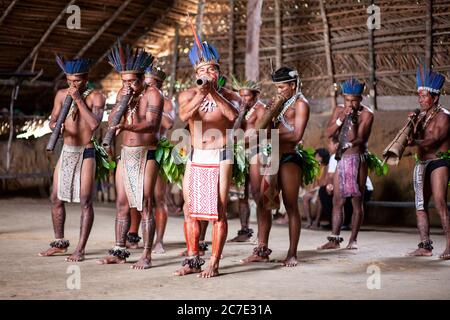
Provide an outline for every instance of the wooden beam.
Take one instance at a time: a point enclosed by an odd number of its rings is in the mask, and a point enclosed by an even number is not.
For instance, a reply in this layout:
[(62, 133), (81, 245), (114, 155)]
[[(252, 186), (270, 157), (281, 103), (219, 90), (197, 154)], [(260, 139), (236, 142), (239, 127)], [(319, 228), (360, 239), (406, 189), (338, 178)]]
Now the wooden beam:
[[(21, 86), (30, 87), (54, 87), (54, 82), (50, 81), (35, 81), (25, 80), (21, 82)], [(12, 79), (0, 79), (0, 85), (11, 86), (15, 86), (16, 84), (16, 80)]]
[(75, 3), (76, 0), (71, 0), (63, 9), (55, 19), (41, 38), (29, 54), (23, 61), (20, 65), (16, 70), (16, 72), (23, 70), (26, 65), (37, 52), (44, 43), (50, 34), (60, 21), (66, 13), (66, 8), (71, 5)]
[(248, 0), (247, 5), (247, 24), (246, 43), (245, 66), (245, 77), (249, 80), (258, 81), (259, 75), (259, 50), (260, 34), (261, 18), (262, 4), (263, 0)]
[(13, 8), (18, 1), (19, 0), (13, 0), (9, 5), (0, 18), (0, 25), (1, 25)]
[(320, 8), (323, 25), (323, 30), (324, 42), (326, 57), (327, 69), (327, 73), (329, 80), (329, 87), (331, 99), (332, 111), (336, 108), (337, 104), (336, 97), (336, 92), (334, 84), (335, 83), (334, 74), (334, 69), (331, 51), (330, 38), (329, 26), (325, 9), (324, 0), (320, 0)]
[(432, 0), (427, 0), (425, 1), (426, 9), (426, 28), (425, 49), (425, 62), (431, 69), (432, 65), (433, 44), (432, 42), (432, 30), (433, 16), (432, 18), (433, 5)]
[(11, 95), (10, 110), (9, 132), (9, 136), (7, 144), (6, 161), (6, 172), (9, 172), (10, 168), (11, 156), (11, 150), (12, 142), (14, 135), (14, 104), (17, 99), (18, 94), (20, 86), (20, 85), (17, 81), (16, 84), (13, 88)]
[(275, 12), (274, 16), (275, 20), (275, 39), (276, 55), (275, 53), (276, 58), (275, 61), (276, 69), (280, 68), (282, 65), (282, 44), (281, 27), (282, 29), (281, 22), (281, 17), (280, 0), (276, 0), (274, 1), (275, 5)]
[(235, 29), (234, 16), (235, 0), (229, 0), (230, 9), (229, 20), (229, 27), (228, 40), (229, 44), (228, 49), (228, 72), (230, 75), (234, 75), (235, 71), (234, 70), (234, 49)]
[(202, 35), (202, 27), (204, 10), (205, 4), (205, 0), (199, 0), (198, 3), (197, 13), (196, 20), (196, 27), (197, 31), (200, 36)]
[(172, 48), (173, 53), (172, 57), (173, 57), (171, 74), (169, 90), (169, 97), (172, 98), (175, 92), (175, 87), (177, 74), (178, 58), (179, 54), (178, 50), (179, 42), (179, 25), (176, 25), (175, 30), (175, 34), (173, 42), (173, 50)]
[[(369, 107), (373, 110), (377, 110), (376, 91), (376, 69), (375, 62), (374, 39), (374, 28), (368, 28), (368, 35), (369, 67), (369, 81), (368, 85), (369, 91)], [(369, 0), (368, 6), (374, 5), (374, 0)]]
[[(140, 13), (138, 17), (136, 17), (131, 25), (126, 29), (124, 33), (121, 34), (118, 39), (122, 42), (128, 35), (131, 32), (147, 13), (152, 6), (154, 2), (155, 1), (151, 1), (151, 3)], [(115, 43), (114, 41), (114, 44), (106, 51), (99, 57), (95, 63), (92, 68), (94, 68), (102, 62), (107, 56), (110, 51), (113, 47)]]
[[(121, 5), (114, 13), (100, 28), (96, 33), (77, 54), (75, 57), (75, 59), (81, 58), (86, 51), (95, 43), (104, 32), (114, 21), (122, 12), (128, 5), (132, 0), (126, 0), (126, 1), (121, 4)], [(64, 76), (64, 72), (62, 72), (55, 78), (55, 82), (56, 82)]]

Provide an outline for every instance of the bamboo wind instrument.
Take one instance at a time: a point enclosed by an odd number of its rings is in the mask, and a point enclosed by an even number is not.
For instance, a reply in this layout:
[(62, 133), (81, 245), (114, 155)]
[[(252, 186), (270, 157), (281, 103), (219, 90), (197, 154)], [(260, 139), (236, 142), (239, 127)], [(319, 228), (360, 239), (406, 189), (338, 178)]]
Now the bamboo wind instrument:
[(335, 156), (335, 160), (339, 160), (343, 157), (342, 156), (345, 151), (344, 146), (349, 142), (348, 137), (348, 133), (350, 129), (350, 127), (355, 121), (357, 112), (358, 111), (354, 110), (346, 116), (343, 122), (343, 124), (341, 130), (340, 129), (338, 140), (339, 142)]
[(73, 98), (69, 95), (67, 95), (65, 99), (57, 120), (56, 124), (50, 137), (47, 145), (46, 148), (47, 151), (53, 151), (54, 149), (60, 134), (62, 126), (66, 119), (73, 101)]
[(413, 130), (414, 125), (417, 119), (421, 109), (416, 109), (413, 116), (409, 118), (406, 124), (399, 131), (393, 140), (385, 149), (382, 154), (384, 158), (383, 163), (387, 163), (387, 164), (392, 166), (397, 165), (402, 157), (404, 151), (408, 142), (408, 138), (409, 138)]
[(124, 114), (130, 100), (133, 94), (131, 91), (129, 94), (122, 96), (122, 98), (120, 102), (116, 112), (113, 117), (106, 133), (102, 142), (102, 146), (108, 148), (110, 147), (111, 143), (112, 140), (115, 135), (116, 130), (112, 128), (114, 127), (120, 123), (121, 119)]
[(201, 77), (197, 79), (196, 80), (195, 82), (197, 86), (202, 86), (211, 81), (210, 80), (210, 79), (206, 77)]
[(274, 101), (270, 107), (269, 105), (269, 110), (265, 113), (261, 120), (259, 120), (256, 124), (255, 129), (258, 130), (267, 128), (268, 124), (282, 112), (284, 103), (285, 103), (287, 99), (283, 96), (281, 95), (277, 95)]

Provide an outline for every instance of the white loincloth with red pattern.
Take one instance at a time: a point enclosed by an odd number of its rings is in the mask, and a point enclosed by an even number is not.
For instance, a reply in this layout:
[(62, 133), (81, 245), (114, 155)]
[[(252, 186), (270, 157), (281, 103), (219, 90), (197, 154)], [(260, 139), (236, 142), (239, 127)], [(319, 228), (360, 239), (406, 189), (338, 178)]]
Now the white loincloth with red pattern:
[(190, 217), (197, 220), (209, 220), (213, 221), (218, 220), (219, 182), (220, 176), (220, 161), (230, 158), (224, 158), (224, 149), (192, 149), (191, 153), (191, 157), (188, 161), (189, 165), (190, 163), (188, 186), (188, 208)]

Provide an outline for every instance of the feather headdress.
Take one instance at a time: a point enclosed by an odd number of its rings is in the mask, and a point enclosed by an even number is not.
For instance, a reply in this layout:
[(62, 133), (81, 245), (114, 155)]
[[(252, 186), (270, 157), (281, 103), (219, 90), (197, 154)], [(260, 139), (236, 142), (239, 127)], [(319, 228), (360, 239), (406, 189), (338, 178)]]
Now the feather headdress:
[(58, 55), (56, 55), (56, 61), (59, 66), (66, 75), (78, 75), (87, 74), (92, 64), (92, 60), (83, 58), (64, 61), (62, 57)]
[(441, 88), (443, 87), (445, 81), (445, 77), (441, 74), (434, 72), (430, 70), (424, 62), (418, 66), (416, 77), (417, 83), (417, 90), (425, 90), (434, 93), (440, 93)]
[(148, 66), (145, 71), (145, 75), (148, 76), (152, 77), (162, 82), (163, 81), (166, 79), (166, 73), (158, 67), (152, 66)]
[(345, 94), (352, 95), (361, 95), (364, 90), (365, 86), (365, 83), (363, 83), (359, 82), (356, 78), (352, 77), (350, 79), (345, 81), (341, 83), (341, 86), (342, 94), (347, 95)]
[(147, 68), (152, 65), (154, 58), (151, 54), (146, 52), (143, 48), (137, 48), (133, 49), (127, 44), (124, 49), (119, 40), (118, 40), (111, 50), (108, 54), (108, 61), (113, 68), (118, 72), (122, 74), (131, 73), (144, 73)]
[(201, 37), (197, 32), (189, 16), (188, 17), (188, 21), (192, 30), (194, 37), (194, 42), (193, 46), (189, 52), (189, 57), (190, 61), (196, 71), (200, 67), (205, 65), (212, 64), (219, 66), (219, 62), (220, 58), (217, 49), (206, 41), (202, 41)]
[(240, 81), (233, 75), (231, 75), (232, 81), (232, 86), (233, 90), (237, 91), (242, 90), (247, 90), (254, 91), (259, 93), (261, 91), (260, 84), (261, 83), (250, 80), (246, 80)]

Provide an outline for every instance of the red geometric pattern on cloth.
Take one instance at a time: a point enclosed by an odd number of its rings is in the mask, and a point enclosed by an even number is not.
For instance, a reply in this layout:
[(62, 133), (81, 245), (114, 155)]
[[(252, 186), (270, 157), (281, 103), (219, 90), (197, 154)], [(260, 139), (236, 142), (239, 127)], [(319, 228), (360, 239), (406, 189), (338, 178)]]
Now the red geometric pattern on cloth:
[(199, 220), (218, 220), (218, 207), (219, 171), (219, 165), (206, 165), (191, 163), (188, 186), (189, 190), (189, 201), (188, 206), (190, 217)]

